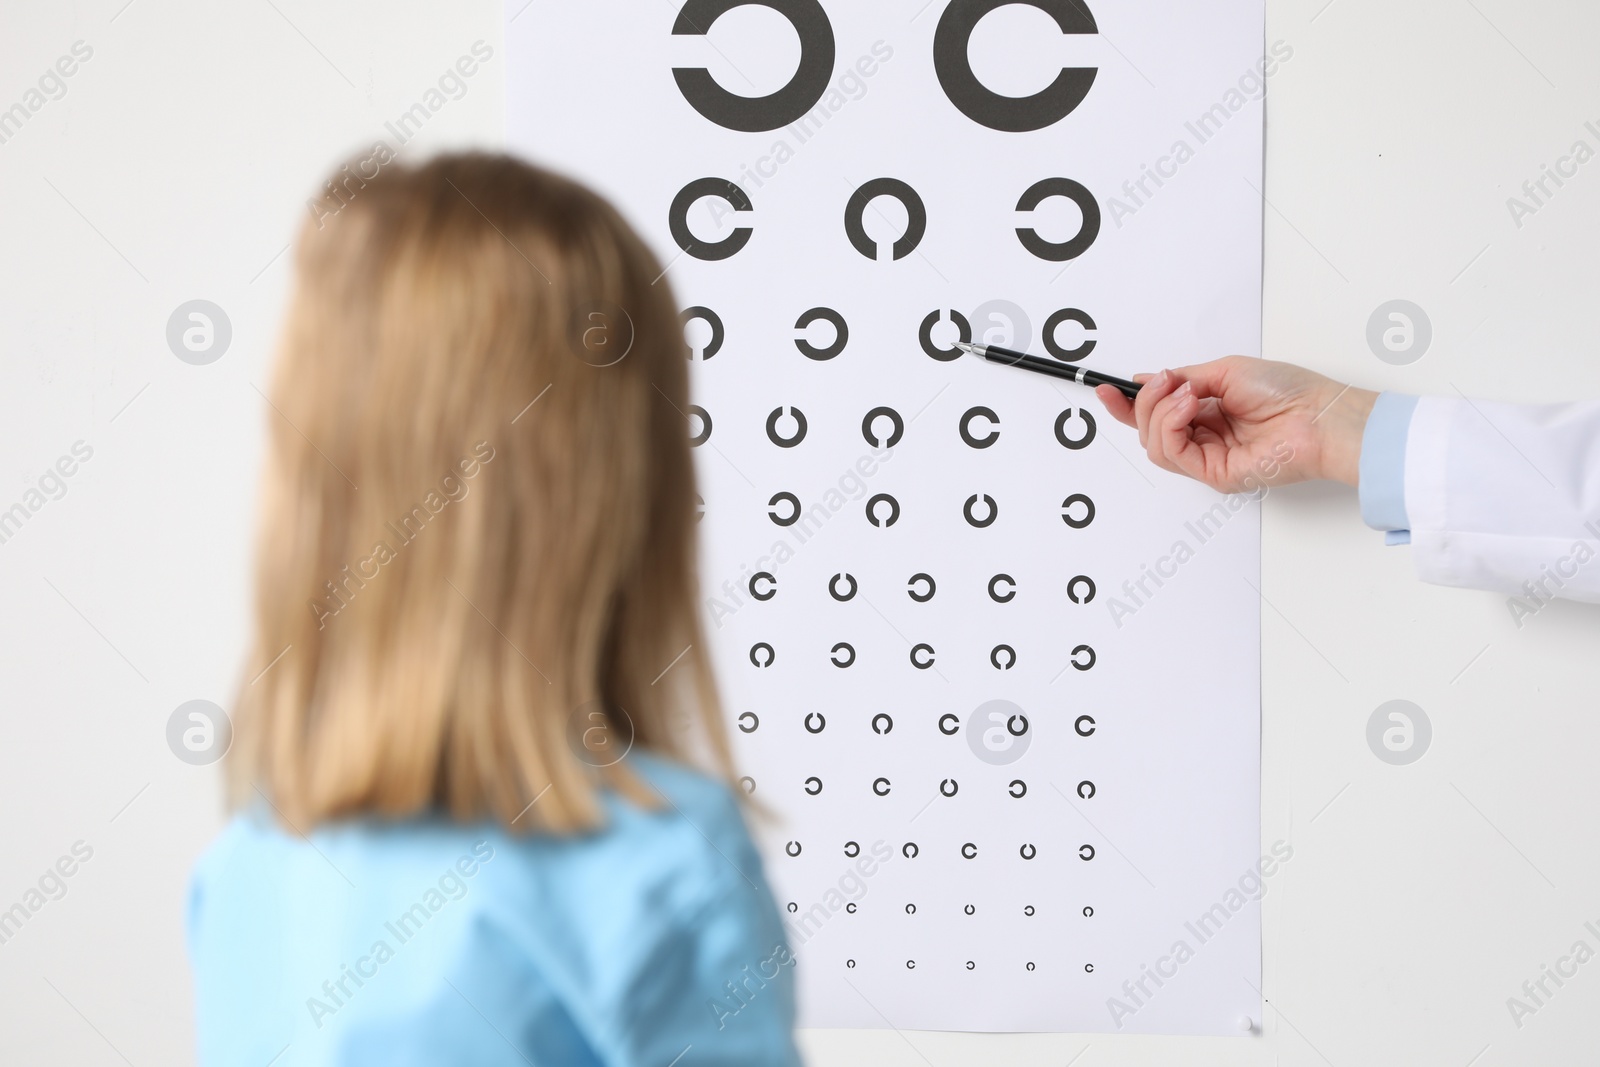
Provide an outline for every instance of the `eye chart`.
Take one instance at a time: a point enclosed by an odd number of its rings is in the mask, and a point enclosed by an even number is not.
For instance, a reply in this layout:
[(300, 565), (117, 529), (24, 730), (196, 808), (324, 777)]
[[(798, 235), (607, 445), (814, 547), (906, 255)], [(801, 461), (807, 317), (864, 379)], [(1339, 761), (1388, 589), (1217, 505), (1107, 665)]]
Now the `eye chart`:
[(1002, 344), (1120, 375), (1259, 349), (1262, 111), (1266, 81), (1293, 49), (1263, 46), (1263, 0), (847, 0), (597, 0), (561, 5), (514, 0), (509, 11), (511, 149), (590, 183), (616, 202), (656, 250), (681, 308), (694, 363), (685, 430), (695, 443), (702, 497), (704, 615), (744, 785), (775, 817), (755, 827), (797, 960), (802, 1026), (1229, 1034), (1260, 1018), (1260, 897), (1277, 862), (1259, 843), (1259, 503), (1218, 495), (1154, 468), (1086, 388), (959, 355), (955, 340)]

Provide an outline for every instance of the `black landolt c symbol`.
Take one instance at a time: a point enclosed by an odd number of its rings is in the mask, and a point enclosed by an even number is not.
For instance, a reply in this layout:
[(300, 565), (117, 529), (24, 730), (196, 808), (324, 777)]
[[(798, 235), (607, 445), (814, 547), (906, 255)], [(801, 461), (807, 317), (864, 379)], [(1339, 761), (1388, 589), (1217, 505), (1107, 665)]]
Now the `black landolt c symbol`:
[(720, 126), (742, 132), (765, 132), (787, 126), (813, 109), (826, 91), (835, 64), (835, 43), (830, 21), (818, 0), (687, 0), (679, 11), (672, 30), (674, 36), (705, 36), (718, 17), (737, 6), (762, 6), (777, 12), (790, 22), (800, 39), (802, 59), (790, 81), (775, 93), (754, 98), (737, 95), (720, 87), (705, 68), (674, 67), (672, 75), (685, 99), (702, 116)]
[(1084, 0), (952, 0), (943, 11), (935, 32), (933, 51), (935, 75), (948, 98), (965, 116), (986, 127), (1005, 132), (1031, 132), (1054, 124), (1075, 110), (1086, 97), (1096, 78), (1097, 68), (1063, 68), (1051, 84), (1038, 93), (1022, 98), (1006, 97), (985, 87), (973, 72), (968, 57), (970, 38), (978, 23), (991, 12), (1010, 3), (1022, 2), (1048, 13), (1065, 35), (1098, 33), (1097, 23)]
[[(772, 442), (780, 447), (789, 448), (796, 446), (804, 440), (808, 427), (807, 419), (799, 408), (791, 406), (786, 409), (781, 407), (773, 409), (766, 421), (766, 434)], [(796, 428), (793, 436), (785, 437), (778, 432), (778, 421), (786, 413), (795, 420)]]
[(733, 256), (747, 244), (754, 231), (748, 227), (739, 227), (721, 241), (705, 242), (696, 237), (688, 226), (688, 211), (695, 202), (705, 197), (718, 197), (728, 202), (737, 213), (753, 211), (753, 205), (744, 190), (732, 181), (714, 177), (706, 177), (690, 182), (676, 195), (669, 209), (669, 229), (674, 240), (683, 251), (694, 258), (709, 261), (719, 261)]
[(910, 185), (898, 179), (882, 177), (867, 182), (857, 188), (848, 200), (845, 212), (845, 230), (850, 243), (861, 255), (871, 260), (877, 259), (877, 247), (865, 231), (863, 221), (865, 211), (870, 201), (880, 196), (889, 196), (901, 202), (908, 216), (906, 232), (892, 245), (892, 258), (897, 261), (914, 251), (924, 236), (927, 224), (927, 211), (920, 197)]

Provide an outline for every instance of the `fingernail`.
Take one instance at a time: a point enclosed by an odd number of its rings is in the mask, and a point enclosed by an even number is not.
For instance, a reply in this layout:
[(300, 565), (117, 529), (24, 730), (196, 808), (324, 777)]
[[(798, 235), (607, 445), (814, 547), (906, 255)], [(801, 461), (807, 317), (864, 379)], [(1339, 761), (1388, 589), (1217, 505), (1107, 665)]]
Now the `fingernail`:
[(1192, 391), (1192, 383), (1186, 380), (1174, 393), (1175, 398), (1180, 399), (1186, 398)]

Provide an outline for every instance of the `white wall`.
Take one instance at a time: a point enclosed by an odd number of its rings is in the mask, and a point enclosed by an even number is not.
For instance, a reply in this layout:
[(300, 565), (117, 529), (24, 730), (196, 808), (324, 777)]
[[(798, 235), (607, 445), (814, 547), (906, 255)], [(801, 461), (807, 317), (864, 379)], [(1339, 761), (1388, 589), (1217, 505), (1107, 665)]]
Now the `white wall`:
[[(268, 360), (289, 269), (284, 249), (317, 174), (374, 138), (480, 38), (497, 54), (404, 152), (499, 141), (504, 71), (497, 4), (362, 3), (334, 9), (302, 0), (111, 0), (43, 5), (6, 0), (0, 10), (0, 109), (13, 103), (80, 39), (94, 54), (0, 151), (0, 510), (19, 500), (80, 439), (94, 454), (0, 551), (0, 908), (11, 904), (80, 839), (94, 854), (0, 952), (0, 1061), (90, 1064), (190, 1062), (190, 990), (182, 943), (182, 889), (189, 864), (220, 822), (218, 775), (175, 760), (163, 735), (171, 710), (194, 697), (229, 702), (245, 636), (246, 559)], [(1600, 963), (1586, 965), (1517, 1029), (1505, 1000), (1600, 925), (1600, 861), (1590, 843), (1600, 804), (1600, 731), (1592, 682), (1600, 612), (1558, 604), (1517, 628), (1502, 598), (1417, 585), (1406, 554), (1360, 526), (1350, 492), (1304, 487), (1276, 491), (1266, 507), (1264, 840), (1289, 839), (1297, 851), (1265, 899), (1265, 1028), (1248, 1039), (1182, 1040), (836, 1032), (805, 1035), (816, 1064), (1338, 1065), (1568, 1063), (1595, 1045)], [(1373, 386), (1530, 400), (1600, 395), (1591, 310), (1600, 279), (1600, 161), (1588, 165), (1518, 229), (1505, 199), (1600, 125), (1600, 8), (1570, 0), (1270, 0), (1267, 36), (1295, 47), (1269, 93), (1266, 352)], [(1421, 304), (1435, 328), (1431, 351), (1409, 367), (1380, 363), (1364, 341), (1368, 316), (1393, 297)], [(1380, 763), (1364, 737), (1371, 711), (1394, 697), (1416, 701), (1434, 723), (1431, 751), (1409, 767)], [(228, 354), (206, 367), (179, 362), (164, 340), (172, 309), (195, 297), (220, 304), (234, 327)]]

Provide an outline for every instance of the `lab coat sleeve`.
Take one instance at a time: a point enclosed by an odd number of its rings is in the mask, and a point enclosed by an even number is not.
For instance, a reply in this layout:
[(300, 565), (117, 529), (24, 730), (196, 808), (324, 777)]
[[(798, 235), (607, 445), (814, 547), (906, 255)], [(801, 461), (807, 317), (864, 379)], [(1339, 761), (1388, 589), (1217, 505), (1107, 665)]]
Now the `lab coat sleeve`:
[(1483, 589), (1542, 601), (1554, 597), (1600, 603), (1600, 402), (1524, 406), (1459, 398), (1420, 397), (1410, 418), (1404, 448), (1404, 503), (1416, 572), (1422, 580), (1439, 584)]

